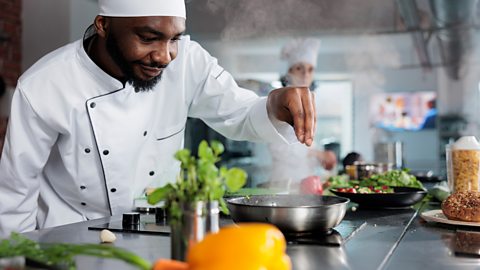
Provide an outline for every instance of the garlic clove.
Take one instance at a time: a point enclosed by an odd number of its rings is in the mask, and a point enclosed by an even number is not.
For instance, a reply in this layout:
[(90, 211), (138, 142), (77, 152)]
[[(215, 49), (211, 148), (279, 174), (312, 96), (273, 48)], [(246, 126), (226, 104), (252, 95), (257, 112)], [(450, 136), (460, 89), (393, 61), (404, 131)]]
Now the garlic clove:
[(105, 229), (100, 232), (100, 239), (102, 243), (113, 243), (116, 239), (116, 237), (114, 233), (106, 229)]

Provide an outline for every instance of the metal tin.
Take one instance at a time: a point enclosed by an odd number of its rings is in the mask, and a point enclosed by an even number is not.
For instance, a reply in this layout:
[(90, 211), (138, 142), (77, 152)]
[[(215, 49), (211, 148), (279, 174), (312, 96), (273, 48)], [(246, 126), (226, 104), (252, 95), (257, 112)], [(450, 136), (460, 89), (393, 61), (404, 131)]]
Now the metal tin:
[(171, 230), (171, 255), (172, 259), (185, 261), (188, 247), (202, 240), (206, 234), (206, 226), (205, 203), (201, 201), (198, 201), (191, 204), (186, 204), (182, 206), (183, 213), (182, 214), (182, 218), (180, 222), (170, 222)]
[(358, 163), (356, 162), (354, 166), (355, 166), (355, 174), (354, 179), (362, 179), (371, 177), (374, 174), (380, 174), (384, 173), (393, 169), (394, 165), (391, 163)]

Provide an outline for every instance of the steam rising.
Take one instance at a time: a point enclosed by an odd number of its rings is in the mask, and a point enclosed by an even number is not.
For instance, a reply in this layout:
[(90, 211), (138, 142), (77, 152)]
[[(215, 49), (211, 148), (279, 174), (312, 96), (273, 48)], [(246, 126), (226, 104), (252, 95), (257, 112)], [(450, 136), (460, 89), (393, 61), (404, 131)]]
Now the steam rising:
[[(383, 36), (371, 36), (373, 32), (390, 31), (395, 28), (396, 19), (393, 14), (395, 1), (370, 0), (359, 5), (357, 1), (351, 0), (337, 0), (333, 1), (319, 0), (207, 0), (205, 6), (211, 15), (216, 16), (215, 21), (223, 21), (224, 25), (219, 29), (222, 41), (231, 41), (254, 38), (270, 39), (275, 37), (314, 36), (331, 35), (354, 34), (356, 38), (348, 40), (352, 43), (341, 47), (345, 47), (345, 53), (336, 59), (329, 58), (329, 60), (345, 64), (345, 70), (338, 71), (351, 73), (357, 89), (361, 89), (355, 94), (362, 96), (366, 103), (370, 94), (383, 91), (386, 80), (381, 70), (399, 68), (402, 64), (400, 53), (393, 40)], [(363, 130), (368, 126), (368, 121), (355, 125)], [(367, 111), (357, 112), (368, 116), (368, 106), (359, 106)], [(329, 66), (331, 63), (321, 61), (320, 66)], [(290, 181), (286, 186), (291, 188)], [(358, 149), (368, 155), (363, 149)], [(306, 163), (306, 160), (297, 162)], [(301, 179), (295, 179), (297, 183)]]
[[(369, 29), (373, 25), (380, 25), (379, 21), (388, 21), (394, 24), (391, 14), (380, 11), (387, 9), (391, 10), (394, 1), (372, 0), (359, 6), (356, 1), (350, 0), (320, 1), (314, 0), (207, 0), (206, 7), (212, 15), (223, 17), (225, 24), (222, 34), (224, 40), (238, 39), (252, 37), (259, 37), (265, 35), (300, 35), (298, 29), (302, 29), (306, 32), (332, 31), (345, 29), (357, 24), (359, 28)], [(390, 28), (392, 24), (387, 24), (385, 28)], [(369, 10), (378, 10), (378, 12), (369, 12)]]
[[(454, 80), (448, 74), (447, 63), (442, 62), (440, 46), (435, 38), (430, 38), (427, 44), (433, 66), (432, 70), (422, 69), (410, 33), (402, 34), (378, 34), (402, 30), (396, 26), (400, 20), (395, 0), (277, 0), (198, 0), (199, 6), (204, 12), (204, 16), (215, 16), (214, 22), (222, 41), (246, 40), (255, 38), (266, 39), (305, 36), (330, 37), (322, 40), (323, 47), (330, 40), (341, 42), (340, 36), (355, 37), (347, 39), (351, 44), (342, 44), (330, 56), (322, 58), (322, 54), (328, 55), (321, 48), (319, 60), (325, 59), (331, 62), (319, 62), (319, 66), (334, 67), (330, 70), (324, 67), (321, 72), (342, 73), (347, 74), (354, 83), (356, 105), (360, 99), (363, 106), (356, 106), (355, 111), (355, 115), (368, 115), (368, 100), (370, 95), (378, 92), (397, 91), (433, 90), (438, 92), (438, 107), (440, 114), (456, 114), (465, 116), (470, 120), (468, 129), (464, 132), (478, 136), (480, 129), (480, 119), (478, 115), (480, 108), (479, 64), (480, 54), (474, 43), (472, 52), (462, 59), (460, 75), (460, 79)], [(375, 130), (364, 131), (369, 127), (368, 118), (355, 118), (354, 127), (358, 134), (363, 132), (364, 140), (357, 139), (353, 144), (367, 157), (372, 155), (368, 139), (375, 137)], [(417, 0), (418, 7), (422, 9), (425, 28), (433, 24), (430, 3), (435, 1)], [(476, 30), (473, 42), (478, 42), (480, 36)], [(392, 78), (401, 78), (391, 83)], [(477, 7), (476, 20), (480, 12)], [(434, 37), (439, 32), (432, 32)]]

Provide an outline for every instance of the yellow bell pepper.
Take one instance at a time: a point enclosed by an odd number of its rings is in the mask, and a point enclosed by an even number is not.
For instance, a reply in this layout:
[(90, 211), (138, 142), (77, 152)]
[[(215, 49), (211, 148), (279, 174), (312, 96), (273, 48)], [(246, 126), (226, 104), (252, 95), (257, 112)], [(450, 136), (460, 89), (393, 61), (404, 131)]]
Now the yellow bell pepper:
[(200, 242), (192, 246), (189, 250), (187, 256), (187, 262), (189, 266), (189, 270), (282, 270), (287, 270), (291, 269), (291, 263), (290, 259), (286, 253), (286, 242), (282, 233), (274, 225), (259, 223), (245, 223), (238, 226), (235, 225), (224, 227), (217, 233), (208, 235)]

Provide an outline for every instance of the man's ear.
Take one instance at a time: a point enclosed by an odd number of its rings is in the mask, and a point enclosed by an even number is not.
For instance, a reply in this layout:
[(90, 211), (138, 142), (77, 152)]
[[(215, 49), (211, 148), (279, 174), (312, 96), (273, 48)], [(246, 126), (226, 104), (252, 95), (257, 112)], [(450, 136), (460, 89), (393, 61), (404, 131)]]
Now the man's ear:
[(110, 23), (109, 24), (109, 19), (103, 16), (99, 15), (98, 15), (95, 17), (94, 24), (96, 31), (96, 32), (100, 37), (105, 38), (107, 35), (108, 28)]

